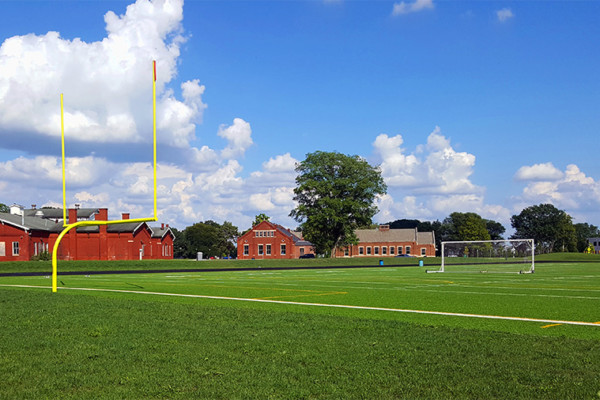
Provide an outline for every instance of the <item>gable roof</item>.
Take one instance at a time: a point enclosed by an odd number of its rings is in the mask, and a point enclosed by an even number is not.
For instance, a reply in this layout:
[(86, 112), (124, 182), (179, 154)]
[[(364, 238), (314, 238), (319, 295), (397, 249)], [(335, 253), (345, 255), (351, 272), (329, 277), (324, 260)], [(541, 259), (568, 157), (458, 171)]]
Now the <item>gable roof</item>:
[(0, 221), (4, 222), (19, 228), (26, 230), (38, 230), (52, 232), (58, 232), (62, 231), (63, 227), (62, 223), (58, 223), (48, 219), (45, 219), (33, 216), (23, 216), (14, 214), (6, 213), (0, 213)]
[(430, 231), (432, 232), (418, 232), (418, 238), (417, 243), (420, 244), (435, 244), (435, 235), (434, 231)]
[(162, 238), (169, 234), (175, 239), (175, 236), (173, 232), (170, 227), (150, 227), (152, 233), (151, 237), (154, 238)]
[(358, 241), (367, 243), (372, 242), (418, 242), (417, 237), (417, 232), (416, 228), (412, 229), (395, 229), (381, 230), (377, 228), (375, 229), (359, 229), (355, 231)]

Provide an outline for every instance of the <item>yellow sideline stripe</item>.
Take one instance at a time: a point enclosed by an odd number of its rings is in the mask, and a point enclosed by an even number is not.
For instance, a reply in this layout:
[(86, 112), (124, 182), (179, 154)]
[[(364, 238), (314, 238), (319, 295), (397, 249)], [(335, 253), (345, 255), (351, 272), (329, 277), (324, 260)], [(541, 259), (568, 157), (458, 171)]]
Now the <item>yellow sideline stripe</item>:
[[(251, 298), (242, 298), (218, 296), (156, 292), (129, 290), (94, 288), (61, 287), (61, 289), (87, 291), (136, 294), (193, 298), (236, 301), (267, 303), (304, 306), (324, 307), (350, 309), (380, 311), (446, 316), (489, 319), (502, 320), (556, 324), (587, 326), (600, 327), (600, 323), (596, 322), (572, 321), (555, 320), (534, 318), (487, 315), (483, 314), (454, 313), (450, 312), (403, 309), (365, 306), (334, 304), (300, 302)], [(31, 288), (40, 288), (47, 289), (47, 286), (0, 284), (0, 287)]]
[(563, 325), (561, 324), (557, 323), (555, 324), (551, 324), (540, 327), (543, 328), (547, 328), (557, 326)]
[(63, 230), (59, 235), (53, 247), (52, 258), (52, 292), (57, 292), (57, 257), (59, 244), (62, 239), (71, 229), (83, 226), (94, 226), (129, 223), (157, 221), (157, 162), (156, 149), (157, 149), (156, 140), (156, 61), (153, 61), (153, 181), (153, 203), (153, 217), (123, 220), (105, 221), (79, 221), (71, 224), (67, 224), (66, 191), (65, 156), (64, 135), (64, 117), (63, 94), (61, 94), (61, 136), (62, 158), (62, 174), (63, 198)]

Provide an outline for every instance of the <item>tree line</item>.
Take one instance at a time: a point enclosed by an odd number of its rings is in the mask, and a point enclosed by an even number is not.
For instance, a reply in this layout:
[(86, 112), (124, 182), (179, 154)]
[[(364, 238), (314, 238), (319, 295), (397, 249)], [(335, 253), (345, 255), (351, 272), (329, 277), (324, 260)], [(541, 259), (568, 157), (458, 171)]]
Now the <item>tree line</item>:
[(583, 252), (588, 246), (588, 238), (595, 237), (600, 237), (600, 231), (597, 226), (586, 223), (572, 223), (572, 216), (550, 204), (540, 204), (525, 208), (518, 214), (511, 216), (511, 223), (514, 233), (508, 237), (504, 237), (505, 227), (499, 222), (483, 218), (476, 213), (470, 212), (463, 213), (459, 212), (452, 213), (442, 221), (421, 221), (414, 219), (400, 219), (388, 223), (391, 229), (415, 228), (423, 232), (435, 232), (436, 248), (440, 250), (442, 241), (462, 241), (485, 240), (514, 239), (534, 239), (537, 251), (545, 253), (556, 252)]

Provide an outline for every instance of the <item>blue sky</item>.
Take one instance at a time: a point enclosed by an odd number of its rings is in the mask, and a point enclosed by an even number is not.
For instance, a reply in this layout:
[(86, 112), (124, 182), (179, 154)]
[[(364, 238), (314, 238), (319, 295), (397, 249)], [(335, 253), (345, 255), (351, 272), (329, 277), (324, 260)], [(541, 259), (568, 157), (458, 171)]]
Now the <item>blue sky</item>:
[(510, 217), (530, 205), (549, 202), (569, 213), (576, 221), (600, 225), (600, 174), (597, 161), (600, 148), (595, 128), (600, 126), (600, 51), (600, 1), (310, 1), (101, 1), (0, 1), (0, 203), (61, 205), (59, 118), (59, 94), (65, 92), (68, 165), (68, 203), (92, 207), (109, 207), (113, 218), (123, 211), (142, 218), (151, 212), (148, 150), (151, 121), (151, 85), (147, 77), (152, 58), (159, 64), (159, 207), (162, 220), (180, 228), (202, 220), (230, 221), (245, 230), (256, 214), (264, 212), (283, 225), (297, 226), (288, 216), (293, 206), (294, 164), (317, 149), (359, 155), (381, 167), (389, 193), (379, 200), (378, 223), (401, 218), (442, 219), (454, 211), (472, 211), (510, 227)]

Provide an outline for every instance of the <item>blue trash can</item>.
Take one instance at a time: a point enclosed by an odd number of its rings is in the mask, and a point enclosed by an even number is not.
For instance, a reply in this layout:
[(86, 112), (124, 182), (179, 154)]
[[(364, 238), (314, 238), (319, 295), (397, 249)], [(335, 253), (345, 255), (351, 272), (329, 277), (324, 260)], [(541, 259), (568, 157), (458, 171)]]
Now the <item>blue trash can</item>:
[(419, 260), (419, 267), (423, 267), (424, 265), (424, 264), (423, 260)]
[(379, 260), (379, 265), (382, 266), (384, 265), (384, 261), (383, 260)]

